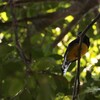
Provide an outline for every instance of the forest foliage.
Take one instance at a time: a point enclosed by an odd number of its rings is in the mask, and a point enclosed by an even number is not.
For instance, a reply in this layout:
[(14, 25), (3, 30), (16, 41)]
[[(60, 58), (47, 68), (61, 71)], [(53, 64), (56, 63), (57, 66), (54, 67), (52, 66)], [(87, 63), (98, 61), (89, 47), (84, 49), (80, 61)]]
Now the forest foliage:
[[(0, 100), (72, 100), (72, 95), (74, 80), (75, 79), (77, 62), (72, 63), (65, 76), (62, 76), (61, 69), (64, 54), (68, 45), (72, 40), (76, 38), (78, 32), (83, 31), (86, 27), (100, 12), (100, 3), (99, 5), (100, 0), (0, 0)], [(89, 38), (91, 43), (88, 51), (85, 56), (81, 58), (80, 79), (80, 85), (79, 100), (100, 100), (100, 18), (86, 33)]]

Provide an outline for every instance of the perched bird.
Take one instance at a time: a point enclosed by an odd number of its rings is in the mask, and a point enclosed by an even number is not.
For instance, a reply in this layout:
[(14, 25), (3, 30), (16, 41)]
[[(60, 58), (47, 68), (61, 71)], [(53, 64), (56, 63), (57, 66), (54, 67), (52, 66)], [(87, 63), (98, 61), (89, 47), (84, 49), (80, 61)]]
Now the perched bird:
[[(70, 43), (69, 44), (66, 51), (64, 56), (64, 60), (62, 66), (62, 72), (65, 76), (65, 74), (69, 67), (71, 63), (77, 60), (78, 60), (79, 47), (79, 43), (80, 39), (79, 34), (82, 32), (79, 32), (77, 38)], [(81, 52), (80, 56), (81, 54), (81, 57), (87, 52), (90, 45), (89, 38), (85, 35), (82, 40)]]

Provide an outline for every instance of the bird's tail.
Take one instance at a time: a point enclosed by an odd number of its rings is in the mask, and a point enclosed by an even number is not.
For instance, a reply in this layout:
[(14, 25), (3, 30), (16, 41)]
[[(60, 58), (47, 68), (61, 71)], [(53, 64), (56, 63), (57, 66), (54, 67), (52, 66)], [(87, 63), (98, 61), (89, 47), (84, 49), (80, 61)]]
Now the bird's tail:
[(66, 61), (65, 59), (62, 65), (62, 74), (65, 75), (71, 63)]

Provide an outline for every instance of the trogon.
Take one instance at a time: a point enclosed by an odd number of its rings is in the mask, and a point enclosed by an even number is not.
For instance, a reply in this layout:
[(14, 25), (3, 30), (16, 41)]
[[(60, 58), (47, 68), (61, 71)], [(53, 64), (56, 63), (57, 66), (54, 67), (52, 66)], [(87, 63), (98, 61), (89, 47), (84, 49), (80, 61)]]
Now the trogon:
[[(64, 60), (62, 66), (62, 73), (65, 74), (69, 67), (71, 63), (77, 60), (78, 60), (79, 47), (80, 37), (79, 37), (81, 33), (82, 32), (79, 32), (77, 38), (71, 42), (70, 42), (64, 55)], [(81, 54), (81, 57), (87, 52), (90, 45), (89, 37), (85, 35), (82, 40), (81, 52), (80, 56)]]

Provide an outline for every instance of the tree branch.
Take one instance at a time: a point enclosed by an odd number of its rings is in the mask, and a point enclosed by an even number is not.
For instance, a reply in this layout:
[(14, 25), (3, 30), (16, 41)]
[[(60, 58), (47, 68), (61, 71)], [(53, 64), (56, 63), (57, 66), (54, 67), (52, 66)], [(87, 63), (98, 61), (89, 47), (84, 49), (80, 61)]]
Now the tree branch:
[[(88, 5), (87, 6), (83, 6), (83, 3), (79, 2), (75, 2), (75, 3), (71, 5), (72, 6), (66, 9), (62, 9), (52, 13), (48, 13), (44, 15), (45, 14), (39, 14), (41, 15), (34, 16), (30, 18), (16, 19), (17, 23), (20, 24), (18, 23), (23, 23), (29, 21), (31, 21), (34, 27), (36, 33), (38, 29), (38, 32), (43, 30), (47, 27), (61, 19), (69, 15), (76, 16), (80, 14), (80, 12), (84, 12), (83, 13), (87, 11), (92, 8), (98, 4), (97, 1), (92, 0), (92, 1), (89, 0)], [(2, 27), (3, 25), (4, 27), (7, 26), (7, 29), (10, 25), (11, 27), (12, 21), (9, 21), (4, 23), (0, 22), (0, 26)], [(63, 37), (58, 40), (54, 40), (57, 41), (59, 42), (65, 35)]]
[(53, 48), (60, 42), (61, 39), (62, 41), (62, 37), (63, 39), (66, 34), (67, 36), (67, 34), (76, 24), (79, 20), (82, 15), (79, 15), (75, 16), (74, 20), (70, 23), (68, 25), (62, 32), (51, 45), (52, 49)]
[(16, 47), (20, 57), (23, 61), (25, 63), (27, 71), (28, 70), (30, 70), (29, 65), (28, 59), (27, 59), (23, 50), (19, 42), (18, 32), (18, 28), (17, 23), (19, 22), (17, 22), (15, 13), (13, 9), (14, 9), (14, 5), (12, 4), (12, 0), (9, 0), (11, 11), (10, 9), (11, 13), (11, 14), (13, 18), (12, 22), (13, 22), (14, 29), (15, 37), (15, 41)]
[(79, 94), (80, 82), (80, 77), (79, 79), (80, 75), (80, 61), (81, 53), (82, 41), (86, 33), (90, 28), (91, 26), (92, 28), (92, 26), (100, 17), (100, 12), (95, 19), (86, 27), (80, 35), (79, 49), (78, 58), (78, 62), (77, 71), (75, 79), (73, 92), (73, 96), (72, 100), (76, 100), (76, 99)]
[(51, 45), (53, 49), (64, 37), (76, 24), (81, 18), (84, 14), (85, 14), (90, 10), (94, 8), (98, 3), (98, 1), (96, 1), (92, 0), (94, 1), (87, 0), (89, 1), (85, 3), (83, 7), (81, 7), (80, 12), (79, 10), (78, 14), (74, 15), (74, 20), (70, 23), (68, 25), (64, 30), (54, 41)]
[[(14, 4), (27, 3), (28, 3), (31, 2), (29, 3), (34, 2), (61, 2), (61, 1), (61, 0), (60, 0), (16, 0), (11, 2)], [(71, 1), (67, 0), (62, 0), (62, 1), (68, 1), (67, 2), (73, 1), (74, 0), (69, 0)], [(4, 2), (8, 2), (8, 0), (4, 0)]]
[(86, 27), (80, 35), (80, 37), (82, 37), (83, 38), (88, 30), (89, 30), (90, 26), (91, 28), (92, 26), (100, 17), (100, 12), (93, 21)]
[[(31, 21), (35, 28), (35, 29), (39, 31), (40, 29), (40, 31), (49, 26), (55, 22), (69, 15), (73, 15), (73, 16), (78, 14), (81, 10), (82, 5), (79, 3), (76, 3), (72, 4), (72, 6), (66, 9), (62, 9), (52, 13), (48, 13), (44, 15), (43, 14), (35, 16), (30, 18), (26, 18), (20, 19), (21, 20), (16, 19), (18, 23), (29, 21)], [(4, 23), (0, 22), (1, 27), (2, 26), (8, 26), (9, 27), (12, 23), (12, 21), (9, 21)]]
[[(97, 7), (95, 10), (94, 8), (94, 16), (96, 17), (99, 13), (99, 11)], [(100, 30), (100, 20), (98, 20), (97, 22), (97, 26), (98, 34), (100, 32), (99, 28)]]
[[(69, 0), (71, 1), (67, 0), (61, 0), (63, 1), (59, 0), (13, 0), (12, 2), (15, 6), (16, 7), (22, 6), (21, 7), (25, 4), (34, 3), (39, 3), (43, 2), (47, 3), (51, 2), (55, 3), (60, 2), (58, 3), (63, 2), (68, 2), (66, 3), (71, 2), (74, 0)], [(6, 8), (10, 6), (9, 0), (4, 0), (2, 1), (7, 3), (6, 4), (2, 4), (0, 7), (0, 12), (4, 11), (5, 9), (3, 8)]]

